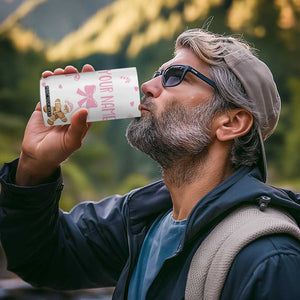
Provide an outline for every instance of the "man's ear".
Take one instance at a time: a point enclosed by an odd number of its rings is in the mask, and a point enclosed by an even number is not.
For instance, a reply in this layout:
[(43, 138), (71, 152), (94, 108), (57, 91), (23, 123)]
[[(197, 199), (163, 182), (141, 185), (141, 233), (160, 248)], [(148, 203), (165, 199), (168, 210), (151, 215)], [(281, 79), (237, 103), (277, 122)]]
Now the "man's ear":
[(219, 141), (229, 141), (247, 134), (250, 130), (253, 124), (253, 115), (248, 111), (244, 109), (233, 109), (226, 113), (218, 115), (215, 120), (216, 136)]

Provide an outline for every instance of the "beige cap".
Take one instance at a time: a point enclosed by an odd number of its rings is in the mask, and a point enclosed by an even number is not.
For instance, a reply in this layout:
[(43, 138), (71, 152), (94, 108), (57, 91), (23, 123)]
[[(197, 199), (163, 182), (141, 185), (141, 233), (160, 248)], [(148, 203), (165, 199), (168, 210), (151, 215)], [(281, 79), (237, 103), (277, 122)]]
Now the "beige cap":
[(266, 181), (266, 160), (264, 146), (264, 141), (272, 134), (276, 127), (279, 119), (281, 103), (279, 94), (271, 72), (267, 65), (257, 58), (251, 52), (246, 49), (240, 49), (229, 54), (224, 57), (225, 62), (234, 74), (235, 74), (242, 84), (248, 97), (253, 104), (253, 107), (256, 112), (256, 115), (260, 131), (259, 133), (261, 142), (262, 154), (258, 165), (261, 169), (261, 170)]

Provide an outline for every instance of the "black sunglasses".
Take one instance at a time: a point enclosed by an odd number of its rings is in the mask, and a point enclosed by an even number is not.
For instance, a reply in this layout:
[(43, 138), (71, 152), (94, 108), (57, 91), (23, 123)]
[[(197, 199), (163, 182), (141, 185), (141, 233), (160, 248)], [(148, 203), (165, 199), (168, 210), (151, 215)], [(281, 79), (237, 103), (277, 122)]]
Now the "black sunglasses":
[(158, 76), (162, 75), (162, 85), (165, 87), (173, 87), (179, 85), (183, 80), (187, 72), (190, 72), (213, 87), (214, 88), (216, 88), (216, 83), (195, 69), (188, 65), (176, 64), (178, 65), (172, 65), (165, 69), (166, 70), (161, 70), (155, 71), (152, 78), (158, 77)]

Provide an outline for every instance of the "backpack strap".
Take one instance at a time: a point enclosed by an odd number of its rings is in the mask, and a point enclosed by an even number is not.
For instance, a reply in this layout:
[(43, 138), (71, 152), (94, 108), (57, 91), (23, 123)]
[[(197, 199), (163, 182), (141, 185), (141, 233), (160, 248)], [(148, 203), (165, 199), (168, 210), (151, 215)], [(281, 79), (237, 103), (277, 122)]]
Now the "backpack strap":
[(257, 206), (250, 205), (246, 205), (237, 209), (230, 214), (216, 226), (200, 245), (193, 257), (190, 267), (186, 284), (185, 297), (186, 300), (197, 300), (201, 299), (210, 300), (215, 300), (219, 298), (229, 270), (234, 259), (243, 247), (262, 236), (281, 233), (289, 234), (300, 240), (300, 230), (295, 220), (286, 212), (269, 207), (264, 211), (259, 210)]

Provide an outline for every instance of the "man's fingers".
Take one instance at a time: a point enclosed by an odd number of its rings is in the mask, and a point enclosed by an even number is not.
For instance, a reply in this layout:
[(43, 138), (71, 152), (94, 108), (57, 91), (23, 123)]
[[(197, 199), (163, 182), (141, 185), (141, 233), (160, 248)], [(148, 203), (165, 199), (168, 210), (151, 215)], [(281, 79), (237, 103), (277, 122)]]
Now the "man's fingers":
[(35, 111), (41, 111), (41, 106), (40, 102), (38, 102), (35, 108)]
[(85, 64), (82, 69), (82, 72), (91, 72), (95, 71), (94, 67), (93, 66), (89, 64)]
[(61, 68), (57, 68), (56, 70), (55, 68), (54, 75), (60, 75), (64, 74), (64, 70)]
[(65, 137), (65, 147), (69, 149), (72, 152), (81, 147), (82, 141), (88, 130), (90, 126), (86, 121), (88, 113), (89, 112), (85, 109), (80, 109), (80, 110), (76, 112), (72, 115), (71, 120), (70, 119), (71, 124), (68, 129), (67, 133)]
[(77, 68), (74, 67), (74, 66), (68, 65), (70, 66), (66, 66), (64, 72), (65, 74), (78, 73), (79, 73), (77, 69)]
[(52, 72), (48, 70), (46, 72), (45, 70), (42, 74), (42, 77), (45, 78), (49, 77), (50, 76), (54, 75), (53, 72)]
[(91, 127), (93, 123), (87, 123), (86, 129), (83, 133), (82, 137), (82, 141), (84, 139), (87, 133)]
[[(66, 74), (79, 73), (77, 69), (73, 66), (69, 65), (64, 68), (66, 69), (58, 68), (53, 71), (55, 72), (48, 71), (50, 70), (45, 71), (42, 73), (42, 77), (45, 78), (49, 77), (49, 76)], [(82, 72), (91, 72), (95, 71), (94, 67), (93, 66), (89, 64), (85, 64), (82, 69)]]

